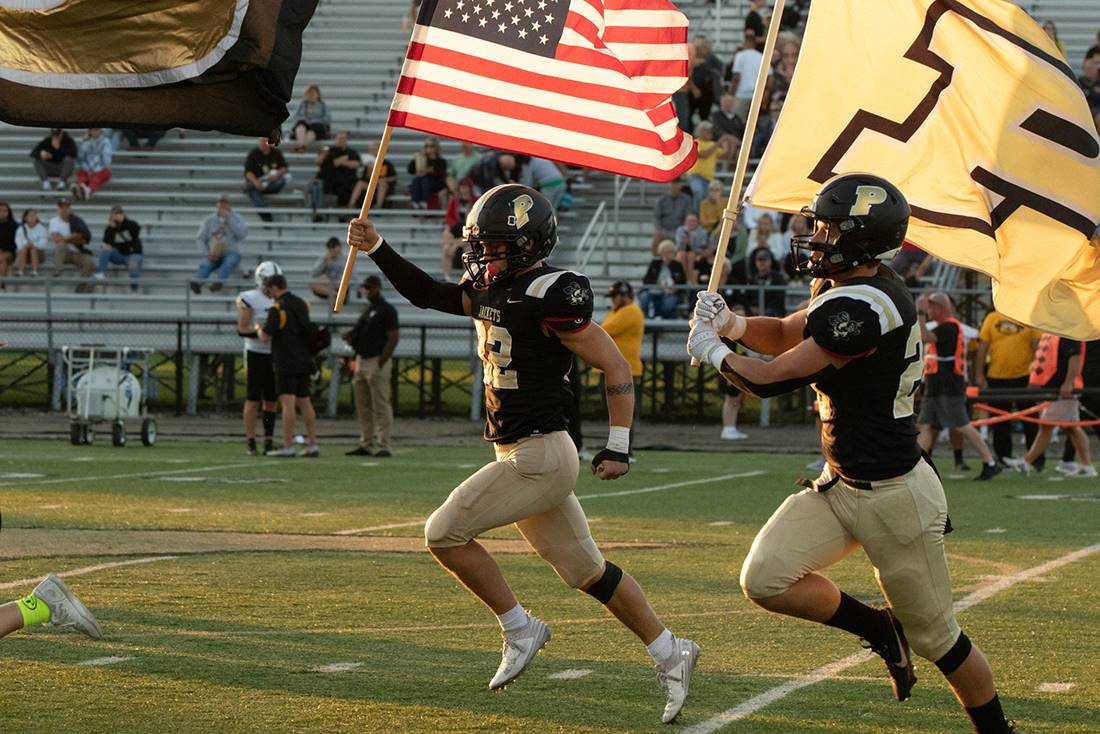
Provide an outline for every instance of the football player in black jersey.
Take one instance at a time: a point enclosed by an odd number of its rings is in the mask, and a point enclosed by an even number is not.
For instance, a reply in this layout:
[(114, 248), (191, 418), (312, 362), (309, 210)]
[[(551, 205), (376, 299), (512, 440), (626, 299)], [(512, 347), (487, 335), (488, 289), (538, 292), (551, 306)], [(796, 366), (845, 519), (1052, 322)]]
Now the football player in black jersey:
[[(822, 425), (822, 450), (827, 462), (820, 477), (782, 504), (756, 536), (740, 575), (745, 596), (767, 610), (829, 625), (859, 636), (886, 662), (897, 700), (907, 699), (916, 680), (909, 648), (941, 669), (979, 734), (1005, 734), (1014, 731), (1004, 716), (987, 659), (960, 629), (955, 619), (943, 535), (949, 528), (947, 501), (936, 471), (919, 450), (913, 414), (913, 394), (922, 376), (921, 334), (914, 302), (902, 280), (884, 264), (903, 243), (911, 210), (897, 187), (876, 176), (849, 173), (829, 180), (802, 214), (814, 219), (813, 233), (792, 241), (792, 254), (799, 270), (814, 276), (809, 306), (783, 319), (732, 315), (718, 294), (700, 294), (687, 350), (702, 362), (709, 362), (740, 389), (766, 398), (810, 383), (817, 395)], [(861, 548), (868, 554), (888, 607), (874, 609), (845, 594), (818, 571)], [(722, 337), (740, 342), (756, 353), (778, 355), (770, 362), (735, 354)]]
[(494, 444), (496, 459), (465, 480), (429, 518), (425, 527), (426, 542), (434, 557), (497, 615), (504, 635), (503, 659), (489, 686), (498, 690), (519, 675), (551, 636), (548, 627), (521, 607), (493, 558), (475, 538), (488, 530), (513, 523), (535, 550), (570, 585), (595, 597), (648, 646), (667, 697), (661, 720), (671, 723), (684, 705), (699, 648), (692, 640), (676, 638), (661, 624), (636, 581), (602, 556), (594, 543), (583, 511), (573, 492), (579, 467), (577, 452), (566, 431), (566, 411), (571, 395), (566, 378), (574, 354), (605, 373), (611, 427), (607, 446), (592, 458), (592, 473), (609, 481), (628, 473), (629, 428), (632, 420), (633, 384), (630, 367), (609, 336), (592, 318), (592, 292), (585, 276), (544, 264), (557, 241), (556, 220), (550, 202), (532, 187), (505, 183), (486, 192), (469, 211), (463, 235), (471, 250), (463, 258), (467, 275), (460, 284), (437, 281), (400, 256), (379, 236), (370, 220), (356, 219), (349, 224), (348, 244), (369, 254), (396, 289), (416, 306), (474, 318), (483, 365), (487, 419), (484, 438)]

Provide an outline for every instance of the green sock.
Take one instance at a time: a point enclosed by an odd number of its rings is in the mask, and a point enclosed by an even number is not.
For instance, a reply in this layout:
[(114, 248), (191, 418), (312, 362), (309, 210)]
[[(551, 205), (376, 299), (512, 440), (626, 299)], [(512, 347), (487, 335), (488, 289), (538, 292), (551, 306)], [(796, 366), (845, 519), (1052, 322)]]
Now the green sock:
[(48, 623), (51, 618), (50, 610), (44, 601), (33, 594), (31, 594), (26, 597), (17, 601), (16, 604), (22, 614), (24, 627), (35, 625)]

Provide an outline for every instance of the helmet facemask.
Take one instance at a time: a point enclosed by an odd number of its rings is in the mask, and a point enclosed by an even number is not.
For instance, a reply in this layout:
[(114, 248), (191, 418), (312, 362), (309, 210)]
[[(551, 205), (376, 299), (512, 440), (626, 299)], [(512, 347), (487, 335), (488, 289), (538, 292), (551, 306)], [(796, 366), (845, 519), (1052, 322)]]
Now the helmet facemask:
[[(803, 235), (794, 235), (791, 240), (791, 256), (795, 271), (815, 278), (828, 277), (874, 260), (875, 256), (864, 252), (863, 244), (870, 239), (863, 231), (864, 225), (859, 218), (846, 218), (838, 220), (818, 218), (811, 207), (804, 207), (800, 214), (810, 220), (810, 233)], [(830, 230), (825, 241), (814, 241), (820, 224), (829, 225)], [(818, 251), (823, 255), (815, 261), (812, 255)], [(837, 234), (832, 233), (834, 224)]]

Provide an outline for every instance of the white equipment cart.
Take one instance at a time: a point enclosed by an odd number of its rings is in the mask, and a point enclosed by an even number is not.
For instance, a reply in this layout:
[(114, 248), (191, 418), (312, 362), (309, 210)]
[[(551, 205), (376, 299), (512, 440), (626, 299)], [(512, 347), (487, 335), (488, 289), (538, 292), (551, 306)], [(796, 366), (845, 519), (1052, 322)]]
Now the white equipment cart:
[[(61, 352), (66, 371), (66, 405), (70, 420), (70, 441), (73, 445), (90, 444), (94, 438), (94, 423), (108, 421), (111, 425), (112, 446), (120, 447), (126, 444), (126, 419), (141, 418), (141, 442), (146, 446), (154, 446), (157, 436), (156, 421), (147, 414), (146, 398), (151, 377), (148, 364), (152, 349), (89, 346), (62, 346)], [(140, 377), (134, 373), (134, 367), (140, 371)]]

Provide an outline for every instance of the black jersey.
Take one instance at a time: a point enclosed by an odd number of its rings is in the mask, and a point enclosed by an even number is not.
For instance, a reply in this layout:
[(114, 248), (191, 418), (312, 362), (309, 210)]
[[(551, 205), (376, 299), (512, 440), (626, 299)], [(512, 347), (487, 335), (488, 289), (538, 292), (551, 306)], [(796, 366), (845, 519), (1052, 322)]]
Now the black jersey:
[(873, 481), (885, 479), (906, 473), (921, 459), (913, 413), (913, 395), (922, 377), (922, 343), (914, 302), (903, 281), (888, 267), (881, 265), (876, 276), (850, 279), (834, 285), (829, 280), (814, 280), (804, 336), (813, 339), (824, 350), (842, 356), (859, 356), (812, 385), (818, 396), (822, 433), (822, 447), (825, 458), (844, 478)]
[(567, 379), (573, 355), (559, 340), (555, 333), (581, 330), (590, 326), (593, 309), (593, 298), (588, 278), (573, 272), (542, 266), (501, 284), (479, 289), (467, 280), (461, 287), (469, 298), (477, 332), (479, 354), (483, 364), (487, 421), (484, 435), (487, 440), (498, 443), (510, 443), (527, 436), (566, 429), (567, 413), (572, 394)]

